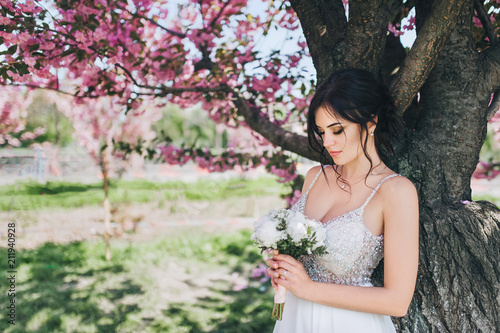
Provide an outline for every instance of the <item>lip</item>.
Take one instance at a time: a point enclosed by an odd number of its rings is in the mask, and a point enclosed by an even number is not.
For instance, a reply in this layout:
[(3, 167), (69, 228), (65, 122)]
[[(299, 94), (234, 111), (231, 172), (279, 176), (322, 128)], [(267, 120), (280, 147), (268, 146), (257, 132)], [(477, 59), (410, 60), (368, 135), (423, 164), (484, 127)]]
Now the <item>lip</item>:
[(332, 157), (336, 157), (336, 156), (340, 155), (341, 151), (329, 151), (329, 152)]

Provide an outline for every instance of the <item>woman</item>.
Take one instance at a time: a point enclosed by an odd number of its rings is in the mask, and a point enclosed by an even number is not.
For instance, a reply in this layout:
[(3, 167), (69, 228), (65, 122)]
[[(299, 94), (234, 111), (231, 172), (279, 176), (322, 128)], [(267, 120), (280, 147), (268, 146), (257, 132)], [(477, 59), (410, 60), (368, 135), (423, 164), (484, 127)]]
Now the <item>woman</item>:
[[(415, 287), (418, 262), (418, 200), (415, 188), (409, 180), (389, 169), (382, 160), (383, 153), (393, 153), (391, 141), (401, 129), (393, 101), (386, 88), (367, 71), (350, 69), (337, 72), (318, 88), (311, 102), (308, 117), (308, 134), (310, 145), (323, 156), (328, 153), (334, 161), (334, 166), (324, 165), (313, 167), (306, 175), (302, 196), (292, 209), (303, 212), (307, 217), (321, 222), (327, 234), (326, 243), (328, 254), (321, 256), (303, 256), (298, 261), (289, 256), (275, 253), (272, 259), (267, 260), (273, 286), (282, 285), (288, 289), (282, 321), (277, 322), (274, 331), (279, 333), (348, 332), (370, 333), (395, 331), (389, 316), (404, 316), (407, 312)], [(371, 273), (384, 256), (384, 285), (375, 288), (371, 283)]]

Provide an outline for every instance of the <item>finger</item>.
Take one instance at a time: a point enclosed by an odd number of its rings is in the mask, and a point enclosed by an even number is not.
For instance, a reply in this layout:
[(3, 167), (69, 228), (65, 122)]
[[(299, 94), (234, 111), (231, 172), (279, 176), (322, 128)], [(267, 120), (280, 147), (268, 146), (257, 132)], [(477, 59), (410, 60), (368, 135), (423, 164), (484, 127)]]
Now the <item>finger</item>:
[(278, 286), (274, 279), (275, 278), (271, 279), (271, 282), (273, 289), (277, 290), (278, 288)]
[(266, 260), (266, 264), (271, 267), (274, 268), (278, 268), (278, 263), (275, 261), (271, 259), (267, 259), (269, 260)]
[(298, 261), (292, 257), (288, 255), (284, 255), (280, 254), (274, 257), (273, 256), (273, 260), (277, 262), (286, 262), (293, 266), (297, 265), (298, 263)]
[(272, 257), (273, 260), (281, 260), (293, 262), (298, 261), (292, 257), (293, 256), (282, 254), (278, 254)]
[(277, 272), (279, 273), (279, 277), (284, 279), (288, 279), (290, 276), (290, 272), (288, 270), (284, 269), (279, 269)]
[[(278, 268), (280, 268), (284, 269), (288, 271), (293, 270), (295, 266), (289, 263), (290, 262), (282, 261), (278, 261)], [(276, 268), (275, 270), (277, 270)]]
[(270, 274), (269, 275), (273, 278), (278, 278), (280, 277), (280, 273), (279, 272), (275, 270), (271, 270)]
[(282, 278), (276, 278), (275, 281), (277, 284), (282, 286), (288, 289), (289, 289), (290, 283), (290, 281), (286, 279)]

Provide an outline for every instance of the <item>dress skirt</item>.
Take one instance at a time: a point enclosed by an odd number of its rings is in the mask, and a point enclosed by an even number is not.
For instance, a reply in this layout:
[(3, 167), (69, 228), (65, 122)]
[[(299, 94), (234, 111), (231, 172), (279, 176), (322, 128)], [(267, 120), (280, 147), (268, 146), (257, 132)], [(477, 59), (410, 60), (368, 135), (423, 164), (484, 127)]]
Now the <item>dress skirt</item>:
[(354, 311), (336, 308), (308, 301), (294, 296), (291, 292), (287, 292), (282, 321), (277, 321), (273, 333), (395, 333), (396, 331), (392, 322), (389, 316)]

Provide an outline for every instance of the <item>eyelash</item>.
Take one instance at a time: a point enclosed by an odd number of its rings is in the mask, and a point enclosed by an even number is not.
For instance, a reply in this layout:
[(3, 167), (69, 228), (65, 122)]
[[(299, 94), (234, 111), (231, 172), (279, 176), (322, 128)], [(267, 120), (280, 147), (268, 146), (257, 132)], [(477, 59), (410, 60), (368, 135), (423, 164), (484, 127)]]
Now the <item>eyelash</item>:
[[(332, 133), (335, 135), (339, 135), (343, 132), (343, 128), (342, 128), (339, 130)], [(318, 134), (321, 136), (323, 136), (325, 132), (319, 131), (318, 129)]]

